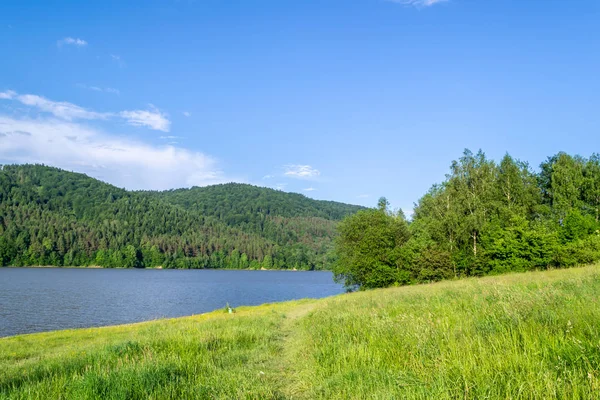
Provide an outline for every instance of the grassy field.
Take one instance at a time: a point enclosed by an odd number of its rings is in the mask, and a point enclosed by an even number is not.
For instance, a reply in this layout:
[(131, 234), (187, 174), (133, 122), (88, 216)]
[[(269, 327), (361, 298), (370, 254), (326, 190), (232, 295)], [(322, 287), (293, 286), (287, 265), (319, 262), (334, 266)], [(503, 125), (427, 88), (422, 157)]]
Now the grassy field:
[(364, 399), (506, 399), (589, 399), (600, 398), (600, 265), (573, 269), (509, 275), (349, 294), (326, 299), (291, 302), (238, 309), (233, 315), (221, 311), (199, 316), (113, 327), (53, 332), (0, 339), (0, 398), (47, 399), (146, 399), (196, 398), (313, 399), (349, 398)]

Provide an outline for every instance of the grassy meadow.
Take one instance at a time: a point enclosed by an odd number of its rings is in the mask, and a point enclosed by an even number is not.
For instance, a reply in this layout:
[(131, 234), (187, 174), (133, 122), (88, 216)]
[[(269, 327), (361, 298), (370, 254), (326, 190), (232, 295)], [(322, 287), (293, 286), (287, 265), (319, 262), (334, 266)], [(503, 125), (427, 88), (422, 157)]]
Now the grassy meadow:
[(354, 293), (321, 300), (307, 300), (236, 309), (234, 315), (219, 311), (198, 316), (103, 328), (72, 330), (18, 336), (0, 339), (0, 399), (169, 399), (173, 398), (262, 399), (509, 399), (600, 399), (600, 265), (572, 269), (525, 273)]

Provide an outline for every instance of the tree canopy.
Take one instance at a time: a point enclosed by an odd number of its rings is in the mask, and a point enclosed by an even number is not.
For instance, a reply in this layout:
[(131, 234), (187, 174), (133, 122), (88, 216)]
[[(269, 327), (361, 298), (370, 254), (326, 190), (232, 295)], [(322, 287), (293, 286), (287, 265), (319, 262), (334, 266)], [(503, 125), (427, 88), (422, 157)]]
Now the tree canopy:
[(304, 196), (246, 185), (234, 184), (159, 192), (129, 192), (84, 175), (39, 165), (6, 165), (0, 171), (0, 265), (40, 265), (73, 266), (97, 265), (109, 267), (224, 268), (274, 268), (323, 269), (330, 268), (330, 252), (338, 221), (344, 216), (359, 211), (361, 207), (338, 203), (312, 200)]
[(336, 240), (336, 249), (337, 259), (334, 265), (333, 270), (340, 280), (342, 277), (348, 286), (356, 285), (366, 288), (371, 288), (387, 286), (395, 283), (402, 279), (404, 273), (399, 250), (409, 237), (408, 225), (403, 215), (389, 212), (387, 208), (389, 204), (385, 198), (381, 198), (377, 209), (364, 210), (348, 217), (338, 226), (339, 234)]
[[(488, 159), (482, 151), (475, 153), (466, 149), (462, 156), (452, 163), (445, 181), (432, 187), (416, 204), (412, 218), (400, 240), (390, 240), (389, 226), (400, 219), (386, 211), (387, 202), (380, 201), (375, 209), (360, 212), (345, 219), (339, 226), (340, 235), (337, 241), (338, 262), (333, 269), (337, 277), (348, 285), (368, 288), (410, 283), (428, 282), (443, 279), (539, 269), (566, 267), (600, 260), (600, 158), (596, 153), (589, 158), (559, 153), (542, 162), (539, 173), (534, 172), (527, 163), (514, 159), (508, 154), (498, 163)], [(375, 270), (381, 271), (378, 280), (370, 276)]]

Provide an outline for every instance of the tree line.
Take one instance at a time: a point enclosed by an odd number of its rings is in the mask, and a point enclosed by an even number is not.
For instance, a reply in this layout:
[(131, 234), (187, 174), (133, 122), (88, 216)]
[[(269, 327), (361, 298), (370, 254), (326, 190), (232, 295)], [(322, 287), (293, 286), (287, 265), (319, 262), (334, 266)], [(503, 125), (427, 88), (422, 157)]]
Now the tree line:
[(4, 165), (0, 171), (0, 265), (24, 266), (45, 265), (58, 266), (149, 267), (179, 268), (328, 269), (331, 264), (331, 250), (338, 220), (362, 208), (339, 203), (316, 201), (303, 196), (248, 185), (230, 184), (163, 192), (129, 192), (84, 175), (41, 165)]
[(435, 281), (460, 277), (479, 276), (517, 271), (568, 267), (600, 260), (600, 155), (594, 154), (588, 158), (570, 155), (562, 152), (548, 158), (536, 172), (525, 162), (513, 158), (508, 154), (498, 163), (488, 159), (482, 151), (475, 153), (466, 149), (462, 156), (452, 164), (444, 182), (435, 185), (417, 202), (411, 221), (407, 220), (402, 212), (391, 211), (385, 198), (381, 199), (377, 208), (361, 211), (345, 219), (338, 227), (340, 234), (336, 240), (336, 261), (333, 268), (336, 278), (350, 287), (373, 288)]

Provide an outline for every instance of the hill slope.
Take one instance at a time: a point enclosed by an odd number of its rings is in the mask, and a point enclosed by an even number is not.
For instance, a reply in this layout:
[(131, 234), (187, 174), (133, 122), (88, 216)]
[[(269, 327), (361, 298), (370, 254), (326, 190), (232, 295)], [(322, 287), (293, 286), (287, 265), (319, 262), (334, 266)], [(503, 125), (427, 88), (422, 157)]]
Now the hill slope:
[(188, 209), (198, 211), (205, 215), (214, 216), (231, 224), (238, 224), (241, 220), (248, 219), (253, 222), (259, 216), (304, 217), (322, 218), (329, 220), (338, 220), (363, 208), (363, 207), (330, 201), (315, 200), (296, 193), (287, 193), (273, 189), (254, 186), (246, 184), (230, 183), (203, 187), (194, 187), (190, 189), (180, 189), (157, 192), (144, 192)]
[(149, 267), (158, 266), (188, 268), (281, 268), (320, 269), (328, 267), (327, 253), (330, 248), (337, 220), (361, 207), (331, 202), (320, 202), (298, 195), (245, 185), (222, 185), (212, 188), (201, 188), (163, 192), (130, 192), (83, 175), (38, 165), (8, 165), (0, 170), (0, 265), (59, 265), (75, 266), (96, 264), (115, 267)]
[(232, 315), (219, 311), (199, 316), (113, 327), (53, 332), (0, 339), (0, 398), (259, 398), (263, 399), (398, 398), (405, 399), (562, 398), (585, 399), (597, 398), (600, 393), (600, 298), (600, 264), (582, 268), (526, 273), (355, 293), (319, 300), (310, 300), (242, 308)]
[(249, 234), (256, 234), (276, 244), (278, 253), (286, 260), (297, 260), (290, 263), (290, 267), (301, 265), (312, 259), (311, 252), (326, 265), (326, 259), (321, 257), (326, 255), (331, 245), (331, 240), (336, 234), (337, 222), (345, 217), (358, 211), (364, 207), (335, 202), (314, 200), (300, 194), (283, 192), (271, 189), (244, 184), (230, 183), (205, 187), (196, 187), (189, 189), (181, 189), (159, 192), (141, 192), (147, 195), (201, 215), (209, 216)]

